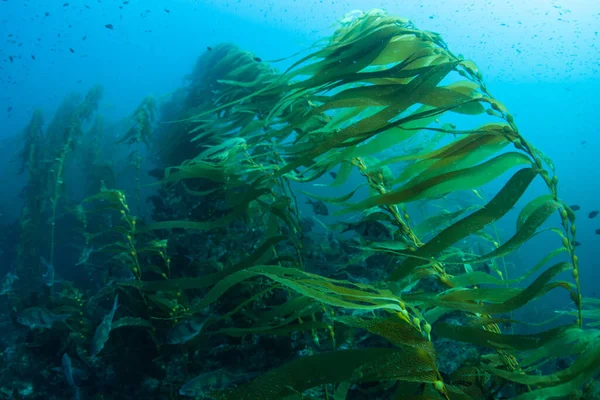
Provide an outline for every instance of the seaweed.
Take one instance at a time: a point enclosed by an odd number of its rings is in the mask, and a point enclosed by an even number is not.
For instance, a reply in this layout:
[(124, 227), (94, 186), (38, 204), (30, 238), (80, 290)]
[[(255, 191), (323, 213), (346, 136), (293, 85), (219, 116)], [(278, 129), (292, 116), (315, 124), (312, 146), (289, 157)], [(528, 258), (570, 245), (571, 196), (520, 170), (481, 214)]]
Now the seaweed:
[[(126, 365), (133, 349), (145, 343), (144, 357), (155, 356), (146, 374), (165, 383), (154, 389), (157, 396), (173, 396), (196, 371), (198, 386), (205, 389), (202, 372), (232, 365), (233, 353), (258, 354), (250, 369), (225, 374), (250, 381), (235, 387), (213, 387), (201, 395), (219, 399), (341, 398), (471, 399), (497, 396), (507, 385), (523, 399), (562, 396), (574, 392), (591, 393), (600, 362), (597, 300), (581, 298), (578, 258), (575, 253), (575, 213), (560, 200), (554, 163), (524, 138), (507, 108), (491, 95), (476, 64), (452, 53), (439, 34), (418, 29), (408, 20), (374, 10), (344, 20), (323, 44), (314, 46), (281, 74), (254, 55), (231, 44), (216, 45), (200, 56), (187, 84), (159, 107), (151, 96), (141, 101), (130, 119), (132, 124), (117, 142), (137, 145), (130, 157), (137, 171), (136, 190), (139, 206), (142, 141), (157, 157), (153, 222), (132, 214), (124, 191), (105, 185), (89, 188), (83, 201), (72, 209), (89, 255), (111, 272), (98, 291), (62, 291), (54, 300), (56, 308), (102, 310), (81, 318), (73, 330), (77, 336), (59, 342), (78, 353), (78, 361), (91, 363), (82, 343), (92, 338), (93, 320), (107, 312), (98, 304), (118, 292), (123, 305), (99, 363)], [(68, 98), (44, 136), (41, 132), (41, 115), (36, 113), (26, 133), (21, 159), (32, 183), (41, 178), (38, 153), (42, 141), (51, 157), (51, 175), (39, 185), (50, 193), (51, 257), (53, 261), (57, 205), (63, 196), (67, 155), (80, 150), (77, 145), (102, 93), (95, 88), (82, 103)], [(573, 308), (545, 321), (519, 321), (513, 314), (554, 290), (573, 302)], [(549, 249), (532, 268), (520, 265), (508, 277), (507, 260), (543, 234)], [(178, 321), (207, 318), (201, 333), (179, 348), (163, 344), (165, 335)], [(304, 216), (303, 196), (319, 200), (334, 210), (314, 232)], [(557, 358), (571, 361), (557, 372), (546, 367)], [(86, 136), (95, 138), (104, 130), (100, 117)], [(264, 356), (265, 342), (283, 351), (271, 358)], [(452, 348), (468, 349), (449, 367)], [(21, 246), (41, 247), (23, 231)], [(536, 332), (507, 330), (506, 325), (525, 325)], [(121, 267), (131, 276), (120, 280), (112, 271)], [(293, 359), (298, 346), (308, 347), (304, 357)], [(228, 357), (212, 356), (219, 348), (228, 348)], [(42, 221), (40, 201), (30, 206)], [(533, 193), (533, 185), (544, 186), (545, 193)], [(515, 230), (500, 232), (497, 223)]]

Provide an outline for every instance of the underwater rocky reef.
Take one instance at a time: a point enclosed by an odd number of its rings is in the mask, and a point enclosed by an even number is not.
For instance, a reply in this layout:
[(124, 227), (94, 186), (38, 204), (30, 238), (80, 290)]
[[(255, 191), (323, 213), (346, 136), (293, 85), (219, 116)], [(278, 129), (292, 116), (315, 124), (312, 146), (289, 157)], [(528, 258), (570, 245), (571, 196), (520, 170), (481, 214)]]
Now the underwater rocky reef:
[[(185, 84), (164, 100), (146, 96), (124, 120), (107, 122), (97, 110), (104, 94), (101, 85), (65, 99), (46, 127), (42, 111), (35, 111), (21, 137), (20, 168), (27, 181), (21, 214), (4, 236), (15, 266), (1, 282), (2, 317), (0, 399), (216, 399), (220, 400), (381, 399), (600, 399), (600, 299), (581, 297), (574, 211), (560, 199), (558, 173), (551, 160), (521, 133), (511, 112), (489, 92), (476, 63), (452, 52), (438, 33), (420, 30), (410, 20), (375, 10), (350, 14), (339, 22), (333, 35), (291, 58), (285, 71), (232, 43), (215, 44), (200, 55)], [(532, 302), (547, 295), (563, 299), (568, 306), (548, 316), (531, 312)], [(540, 239), (545, 242), (536, 265), (519, 265), (518, 251)]]

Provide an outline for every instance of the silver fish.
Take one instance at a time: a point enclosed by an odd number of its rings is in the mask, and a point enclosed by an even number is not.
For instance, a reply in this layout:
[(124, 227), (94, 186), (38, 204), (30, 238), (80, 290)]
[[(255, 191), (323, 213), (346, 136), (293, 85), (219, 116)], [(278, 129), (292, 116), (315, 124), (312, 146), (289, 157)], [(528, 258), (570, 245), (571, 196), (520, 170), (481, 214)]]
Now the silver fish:
[(34, 307), (23, 310), (17, 318), (17, 322), (32, 329), (41, 328), (49, 329), (56, 323), (65, 321), (71, 316), (68, 314), (56, 314), (44, 308), (38, 307)]
[(5, 276), (0, 283), (0, 295), (4, 295), (10, 293), (12, 290), (14, 283), (19, 279), (17, 275), (12, 272), (8, 272)]
[(213, 390), (223, 390), (233, 385), (248, 381), (255, 377), (258, 373), (257, 372), (245, 373), (233, 373), (224, 368), (217, 370), (202, 374), (189, 381), (179, 389), (179, 394), (183, 396), (199, 397), (199, 396), (204, 395)]
[(103, 349), (105, 344), (108, 340), (112, 326), (112, 322), (114, 318), (115, 313), (118, 307), (118, 295), (116, 295), (114, 301), (112, 309), (105, 315), (102, 321), (96, 329), (92, 342), (90, 350), (90, 356), (95, 357)]
[(208, 318), (199, 321), (197, 320), (189, 319), (181, 321), (174, 326), (169, 332), (167, 336), (167, 344), (183, 344), (187, 342), (197, 336), (202, 330)]
[(43, 280), (45, 285), (50, 287), (54, 285), (55, 281), (55, 273), (54, 266), (45, 259), (43, 257), (39, 257), (42, 264), (46, 267), (46, 272), (43, 276)]
[(67, 382), (72, 388), (74, 392), (74, 400), (80, 400), (80, 392), (79, 388), (76, 384), (73, 375), (73, 369), (71, 360), (67, 353), (64, 353), (62, 359), (62, 365), (65, 378)]
[(92, 247), (85, 247), (82, 251), (76, 265), (78, 266), (79, 265), (85, 264), (88, 262), (90, 255), (94, 252), (94, 248)]

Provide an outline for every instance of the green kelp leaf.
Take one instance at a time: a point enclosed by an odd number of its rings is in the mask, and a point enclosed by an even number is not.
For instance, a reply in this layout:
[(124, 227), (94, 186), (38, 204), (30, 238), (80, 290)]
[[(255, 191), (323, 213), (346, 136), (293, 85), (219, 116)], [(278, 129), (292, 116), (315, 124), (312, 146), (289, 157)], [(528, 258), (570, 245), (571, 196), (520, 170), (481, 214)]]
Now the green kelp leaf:
[(420, 353), (409, 349), (393, 349), (371, 348), (363, 349), (343, 350), (315, 355), (302, 357), (266, 373), (243, 385), (220, 392), (213, 392), (209, 394), (219, 400), (278, 400), (295, 392), (302, 392), (316, 386), (347, 381), (354, 383), (365, 382), (375, 382), (389, 380), (397, 380), (434, 383), (438, 378), (436, 371), (429, 365), (424, 362)]
[(413, 54), (423, 49), (434, 47), (433, 43), (417, 38), (413, 35), (401, 35), (393, 38), (379, 55), (372, 61), (371, 65), (385, 65), (402, 61), (409, 57)]
[(231, 205), (233, 211), (221, 218), (213, 221), (199, 222), (201, 221), (165, 221), (153, 223), (139, 228), (137, 229), (136, 233), (145, 233), (149, 231), (165, 229), (184, 229), (207, 230), (228, 226), (229, 224), (243, 215), (249, 203), (257, 199), (261, 196), (272, 193), (270, 189), (263, 188), (261, 189), (253, 189), (235, 198)]
[(253, 265), (276, 244), (285, 239), (285, 236), (276, 236), (268, 239), (262, 244), (249, 256), (240, 262), (223, 271), (200, 277), (192, 277), (172, 279), (163, 281), (133, 281), (119, 282), (123, 286), (133, 286), (144, 291), (179, 291), (195, 289), (203, 289), (211, 286), (229, 275), (249, 267)]
[(479, 98), (481, 95), (473, 97), (469, 96), (458, 91), (453, 90), (447, 87), (436, 87), (423, 97), (421, 101), (424, 104), (440, 109), (446, 109), (453, 112), (470, 115), (478, 115), (485, 112), (484, 106), (480, 103)]
[(527, 350), (536, 349), (560, 337), (567, 330), (572, 328), (572, 325), (561, 326), (537, 334), (525, 335), (511, 335), (504, 333), (498, 333), (474, 327), (440, 322), (434, 325), (433, 332), (437, 335), (444, 338), (456, 341), (469, 343), (484, 347), (517, 350)]
[(195, 221), (165, 221), (153, 223), (143, 227), (143, 228), (137, 230), (136, 233), (144, 233), (155, 230), (170, 229), (179, 229), (202, 230), (207, 230), (225, 227), (235, 220), (239, 218), (241, 214), (240, 212), (232, 212), (224, 217), (214, 221), (203, 222)]
[(428, 218), (412, 228), (413, 233), (418, 237), (429, 234), (438, 230), (447, 225), (453, 221), (464, 213), (479, 208), (479, 206), (471, 206), (452, 212), (450, 212), (445, 210), (441, 213)]
[(532, 268), (518, 278), (510, 280), (501, 280), (481, 271), (475, 271), (451, 277), (450, 280), (452, 287), (462, 287), (485, 284), (504, 285), (509, 285), (516, 284), (526, 279), (542, 267), (551, 259), (562, 253), (568, 251), (563, 246), (554, 250), (546, 256)]
[(269, 310), (263, 312), (257, 317), (262, 324), (272, 323), (273, 321), (287, 318), (291, 315), (294, 316), (298, 310), (310, 309), (316, 311), (315, 307), (321, 307), (320, 303), (310, 298), (302, 296), (296, 296), (280, 305)]
[(119, 190), (105, 189), (100, 192), (94, 195), (88, 197), (83, 200), (83, 202), (88, 202), (97, 200), (102, 201), (107, 201), (112, 203), (121, 204), (125, 201), (125, 195), (123, 191)]
[(112, 322), (112, 329), (118, 329), (124, 327), (140, 327), (150, 329), (154, 328), (151, 322), (140, 318), (130, 317), (124, 317)]
[[(434, 87), (450, 72), (455, 65), (454, 63), (445, 63), (428, 68), (422, 73), (414, 78), (403, 90), (403, 95), (399, 97), (393, 106), (388, 106), (371, 116), (353, 123), (347, 127), (342, 129), (334, 134), (327, 135), (321, 140), (316, 141), (309, 147), (297, 152), (298, 159), (287, 167), (292, 168), (306, 162), (302, 160), (311, 160), (325, 153), (332, 148), (345, 147), (356, 145), (382, 132), (411, 120), (420, 117), (415, 115), (390, 123), (389, 121), (397, 116), (398, 112), (408, 109), (414, 104), (418, 103), (421, 96)], [(285, 166), (278, 174), (287, 172)]]
[(295, 332), (300, 332), (310, 330), (320, 329), (325, 330), (330, 328), (330, 325), (325, 322), (308, 320), (300, 323), (290, 324), (288, 322), (274, 326), (254, 326), (247, 328), (225, 328), (212, 332), (211, 335), (216, 335), (225, 334), (234, 337), (243, 337), (249, 335), (275, 335), (288, 336)]
[(253, 277), (262, 276), (305, 296), (310, 297), (324, 304), (337, 307), (360, 310), (373, 310), (384, 309), (398, 312), (402, 310), (400, 299), (388, 290), (375, 288), (368, 285), (339, 280), (325, 278), (318, 275), (312, 274), (295, 269), (282, 267), (261, 265), (245, 269), (227, 276), (218, 282), (213, 287), (202, 300), (195, 304), (192, 313), (197, 313), (220, 298), (226, 292), (236, 285)]
[[(466, 263), (480, 263), (507, 255), (516, 250), (529, 240), (534, 236), (543, 232), (536, 230), (562, 205), (555, 201), (550, 199), (537, 207), (527, 218), (523, 223), (518, 231), (507, 241), (489, 253), (477, 258), (462, 260)], [(557, 231), (561, 237), (560, 231)]]
[[(381, 132), (370, 140), (353, 147), (349, 147), (341, 151), (338, 157), (342, 159), (349, 159), (360, 156), (364, 157), (390, 149), (398, 144), (406, 141), (410, 139), (420, 132), (419, 127), (423, 128), (434, 122), (437, 116), (432, 114), (432, 116), (413, 121), (408, 122)], [(377, 169), (397, 161), (395, 161), (395, 156), (384, 160), (375, 165), (369, 167), (369, 169)], [(434, 108), (423, 105), (416, 110), (415, 113), (428, 111)]]
[(335, 321), (340, 322), (351, 327), (365, 329), (372, 333), (387, 339), (391, 343), (399, 347), (407, 346), (425, 350), (431, 357), (432, 365), (435, 365), (435, 351), (432, 343), (428, 340), (412, 325), (397, 316), (385, 318), (375, 318), (367, 319), (354, 316), (341, 316), (335, 318)]
[(226, 183), (233, 185), (238, 178), (234, 175), (233, 170), (224, 166), (198, 159), (193, 160), (188, 160), (181, 165), (176, 167), (170, 167), (165, 169), (165, 177), (155, 184), (158, 184), (176, 183), (182, 180), (202, 178), (221, 183)]
[[(450, 156), (466, 155), (476, 150), (481, 147), (491, 146), (493, 147), (508, 143), (507, 139), (503, 136), (496, 133), (495, 130), (499, 129), (501, 130), (500, 126), (492, 124), (488, 124), (480, 127), (472, 134), (467, 135), (437, 149), (430, 148), (426, 151), (419, 152), (415, 154), (402, 155), (389, 158), (385, 162), (395, 162), (421, 160), (438, 160), (446, 158)], [(400, 125), (406, 129), (419, 127), (419, 120)], [(431, 110), (431, 107), (426, 108)]]
[(154, 295), (148, 295), (147, 298), (163, 312), (168, 316), (173, 310), (177, 308), (178, 304), (177, 300), (172, 300), (167, 298), (161, 294)]
[(554, 201), (553, 195), (549, 194), (544, 195), (540, 196), (533, 200), (529, 202), (526, 206), (522, 208), (517, 221), (517, 230), (520, 230), (523, 225), (524, 225), (526, 220), (530, 217), (532, 213), (542, 205), (548, 202)]
[(600, 331), (591, 329), (581, 329), (574, 326), (570, 329), (568, 329), (544, 346), (530, 351), (522, 352), (520, 364), (526, 371), (539, 369), (541, 364), (559, 357), (568, 357), (584, 353), (589, 350), (590, 344), (596, 342), (600, 339)]
[(396, 241), (385, 241), (381, 242), (373, 242), (356, 247), (364, 251), (385, 252), (394, 253), (401, 252), (407, 250), (408, 245), (402, 242)]
[[(427, 179), (446, 173), (472, 167), (476, 164), (494, 155), (509, 143), (502, 137), (495, 135), (486, 135), (471, 135), (466, 138), (474, 136), (474, 140), (470, 141), (460, 140), (455, 143), (459, 146), (453, 146), (449, 148), (444, 152), (440, 154), (438, 159), (433, 163), (423, 161), (431, 161), (431, 159), (421, 161), (416, 164), (423, 164), (427, 167), (420, 174), (409, 181), (406, 185), (414, 185)], [(402, 182), (399, 180), (394, 180), (394, 182)]]
[(508, 170), (516, 166), (522, 165), (531, 164), (530, 159), (522, 153), (510, 152), (498, 156), (477, 166), (441, 174), (441, 175), (430, 178), (411, 186), (409, 185), (399, 189), (382, 195), (374, 196), (360, 203), (353, 204), (344, 211), (357, 211), (376, 206), (404, 203), (413, 201), (424, 198), (435, 198), (448, 193), (460, 190), (466, 190), (480, 187), (496, 178)]
[(355, 189), (348, 193), (342, 196), (333, 198), (331, 197), (322, 196), (313, 194), (305, 191), (301, 191), (301, 193), (305, 194), (305, 195), (325, 202), (330, 203), (341, 203), (345, 202), (351, 198), (360, 188), (366, 185), (367, 184), (362, 184), (358, 186)]
[[(441, 232), (435, 237), (418, 249), (414, 254), (425, 259), (438, 256), (444, 250), (460, 240), (482, 229), (487, 225), (499, 219), (503, 216), (513, 207), (532, 181), (537, 176), (537, 172), (530, 168), (524, 168), (515, 173), (505, 185), (501, 191), (481, 209), (455, 223)], [(410, 258), (403, 263), (391, 274), (390, 279), (396, 281), (408, 276), (415, 268), (428, 262), (419, 258)]]
[(300, 87), (313, 87), (342, 78), (345, 75), (357, 73), (371, 64), (387, 46), (390, 40), (399, 33), (397, 28), (391, 25), (386, 26), (367, 35), (357, 38), (352, 44), (348, 43), (344, 43), (342, 47), (328, 55), (326, 58), (316, 64), (311, 64), (294, 71), (288, 75), (288, 79), (300, 75), (315, 74), (306, 80), (295, 83), (291, 88)]
[(351, 382), (341, 382), (335, 389), (335, 391), (333, 396), (333, 400), (346, 400), (348, 393), (349, 390), (352, 385)]
[[(505, 379), (515, 382), (527, 385), (534, 385), (551, 386), (549, 387), (535, 390), (517, 397), (521, 399), (533, 400), (541, 398), (551, 398), (571, 394), (576, 390), (580, 388), (583, 383), (593, 377), (600, 368), (600, 341), (596, 338), (592, 338), (589, 342), (585, 352), (581, 353), (567, 368), (549, 375), (530, 375), (519, 372), (507, 371), (489, 367), (483, 367), (486, 371)], [(538, 397), (542, 395), (551, 397)]]
[(565, 262), (560, 262), (546, 270), (533, 282), (527, 287), (523, 289), (513, 288), (488, 288), (466, 289), (451, 289), (443, 292), (433, 299), (430, 295), (412, 294), (406, 294), (402, 297), (407, 301), (412, 303), (417, 301), (427, 305), (482, 314), (499, 314), (511, 312), (525, 305), (534, 299), (543, 295), (555, 288), (562, 288), (571, 292), (572, 284), (563, 281), (551, 282), (549, 281), (560, 273), (571, 269), (572, 265)]

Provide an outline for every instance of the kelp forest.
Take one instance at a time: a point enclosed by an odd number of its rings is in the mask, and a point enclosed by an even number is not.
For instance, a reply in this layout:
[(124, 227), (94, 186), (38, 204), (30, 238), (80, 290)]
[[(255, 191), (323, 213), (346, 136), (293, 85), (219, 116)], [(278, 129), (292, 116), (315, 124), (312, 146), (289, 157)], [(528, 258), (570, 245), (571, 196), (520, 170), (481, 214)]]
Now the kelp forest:
[[(21, 194), (22, 208), (10, 230), (15, 237), (6, 261), (14, 266), (1, 282), (4, 330), (0, 390), (0, 399), (212, 399), (223, 400), (510, 399), (596, 399), (600, 390), (600, 300), (581, 296), (574, 211), (560, 199), (560, 172), (519, 127), (512, 113), (489, 91), (476, 63), (451, 50), (438, 33), (418, 29), (410, 20), (376, 10), (340, 20), (333, 34), (301, 52), (279, 60), (265, 60), (231, 43), (215, 44), (202, 53), (181, 88), (162, 98), (147, 96), (122, 121), (110, 121), (101, 115), (102, 85), (66, 98), (52, 117), (36, 110), (19, 137), (19, 168), (27, 183)], [(557, 308), (548, 313), (535, 313), (535, 305), (551, 297)], [(536, 243), (535, 264), (523, 263), (519, 255)], [(126, 174), (114, 166), (126, 165)]]

